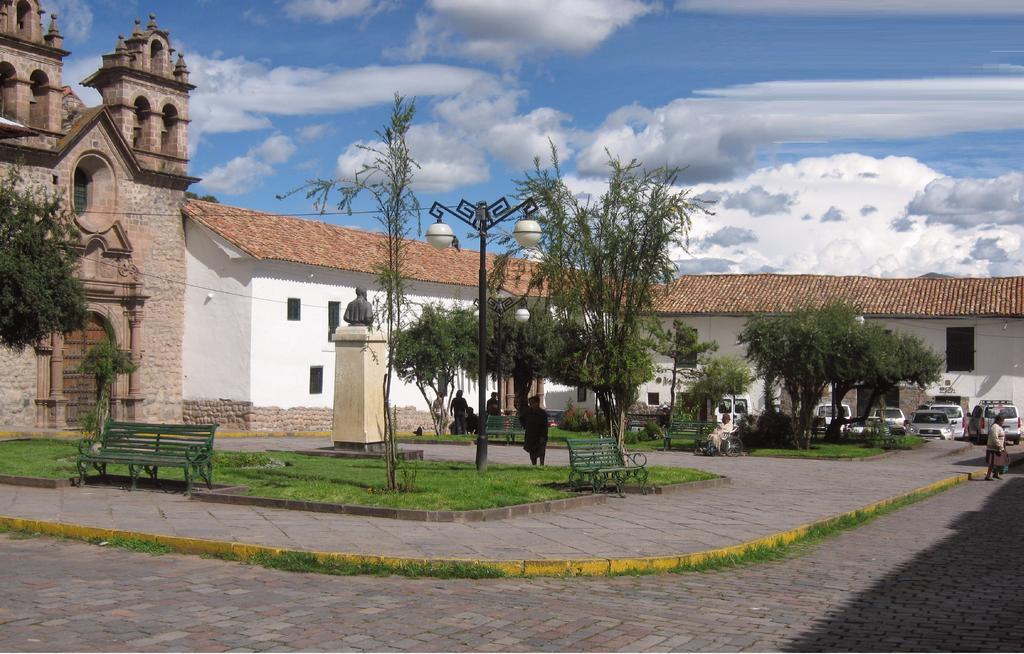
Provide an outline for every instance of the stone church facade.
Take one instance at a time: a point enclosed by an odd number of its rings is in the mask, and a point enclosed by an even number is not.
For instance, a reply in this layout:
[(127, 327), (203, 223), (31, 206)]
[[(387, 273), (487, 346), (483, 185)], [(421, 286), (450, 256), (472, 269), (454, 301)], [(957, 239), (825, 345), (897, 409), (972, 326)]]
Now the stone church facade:
[(129, 38), (118, 37), (113, 53), (103, 55), (101, 67), (82, 83), (100, 92), (102, 104), (87, 108), (62, 81), (63, 61), (67, 55), (55, 16), (46, 17), (37, 0), (0, 0), (0, 110), (5, 118), (33, 129), (34, 135), (0, 141), (0, 167), (19, 166), (26, 182), (64, 199), (80, 230), (81, 273), (90, 314), (86, 327), (77, 333), (55, 334), (20, 353), (0, 350), (0, 424), (73, 429), (95, 400), (94, 380), (76, 372), (80, 359), (91, 344), (109, 334), (131, 357), (139, 369), (116, 380), (111, 411), (116, 418), (152, 421), (180, 421), (182, 416), (182, 362), (185, 241), (181, 210), (188, 186), (198, 180), (188, 176), (189, 72), (181, 55), (175, 59), (169, 33), (159, 28), (153, 15), (145, 26), (138, 20)]

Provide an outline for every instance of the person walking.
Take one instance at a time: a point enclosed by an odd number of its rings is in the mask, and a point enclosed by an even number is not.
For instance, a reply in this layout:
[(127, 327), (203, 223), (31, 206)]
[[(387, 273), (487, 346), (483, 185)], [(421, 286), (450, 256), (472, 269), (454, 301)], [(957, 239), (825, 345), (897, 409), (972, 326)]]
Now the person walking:
[(529, 454), (532, 465), (537, 465), (538, 461), (543, 467), (548, 439), (548, 413), (540, 407), (540, 398), (538, 394), (529, 399), (528, 407), (520, 413), (520, 419), (525, 433), (523, 449)]
[(995, 418), (989, 430), (986, 453), (986, 462), (988, 465), (988, 469), (985, 480), (998, 479), (1002, 478), (1000, 472), (1003, 466), (1008, 464), (1008, 457), (1005, 446), (1005, 433), (1003, 427), (1004, 417), (998, 414)]
[(449, 409), (454, 418), (454, 423), (455, 427), (453, 433), (457, 435), (462, 435), (467, 433), (466, 426), (466, 419), (468, 407), (468, 402), (463, 396), (463, 390), (458, 390), (450, 402)]

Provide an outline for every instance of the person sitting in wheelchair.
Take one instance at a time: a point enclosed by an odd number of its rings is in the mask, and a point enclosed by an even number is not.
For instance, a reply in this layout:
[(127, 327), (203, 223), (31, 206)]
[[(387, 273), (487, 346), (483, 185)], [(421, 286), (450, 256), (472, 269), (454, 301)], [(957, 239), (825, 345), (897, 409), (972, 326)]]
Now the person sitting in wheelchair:
[(722, 415), (722, 423), (712, 431), (709, 436), (710, 454), (719, 454), (722, 450), (722, 444), (733, 432), (735, 427), (731, 420), (730, 414), (726, 413)]

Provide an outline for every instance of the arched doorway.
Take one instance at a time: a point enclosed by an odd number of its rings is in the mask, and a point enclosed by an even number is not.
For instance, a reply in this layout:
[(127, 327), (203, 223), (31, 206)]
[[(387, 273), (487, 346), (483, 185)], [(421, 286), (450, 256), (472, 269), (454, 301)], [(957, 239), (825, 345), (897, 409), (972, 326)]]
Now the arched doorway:
[(85, 355), (92, 346), (107, 337), (111, 331), (104, 319), (96, 313), (90, 313), (84, 329), (65, 334), (63, 341), (63, 389), (66, 402), (66, 421), (69, 426), (75, 426), (79, 424), (82, 416), (94, 407), (97, 400), (95, 375), (79, 372), (79, 368)]

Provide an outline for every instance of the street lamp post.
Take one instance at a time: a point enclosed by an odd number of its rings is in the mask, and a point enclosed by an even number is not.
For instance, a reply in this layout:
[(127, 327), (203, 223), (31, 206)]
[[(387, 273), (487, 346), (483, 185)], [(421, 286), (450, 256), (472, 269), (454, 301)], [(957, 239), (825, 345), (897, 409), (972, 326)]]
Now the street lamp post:
[(449, 247), (455, 239), (452, 229), (441, 220), (446, 213), (458, 219), (478, 233), (480, 242), (479, 291), (478, 304), (479, 310), (478, 341), (479, 345), (478, 410), (480, 416), (478, 434), (476, 441), (476, 466), (479, 472), (485, 472), (487, 465), (486, 402), (486, 384), (487, 376), (486, 353), (487, 289), (486, 270), (486, 249), (489, 230), (517, 214), (522, 212), (522, 218), (518, 220), (513, 231), (514, 239), (524, 248), (534, 247), (541, 239), (540, 225), (531, 217), (539, 209), (532, 197), (513, 207), (505, 197), (489, 205), (485, 202), (479, 202), (475, 206), (463, 199), (454, 210), (435, 201), (428, 213), (437, 220), (426, 231), (426, 239), (434, 248), (443, 249)]
[[(504, 317), (508, 310), (517, 304), (523, 304), (523, 302), (511, 297), (489, 297), (487, 301), (489, 309), (497, 315), (497, 382), (499, 398), (499, 413), (503, 413), (504, 406), (503, 375), (502, 369), (504, 336), (503, 332), (504, 324)], [(524, 323), (528, 321), (530, 317), (529, 311), (524, 305), (514, 312), (514, 318), (517, 322)]]

